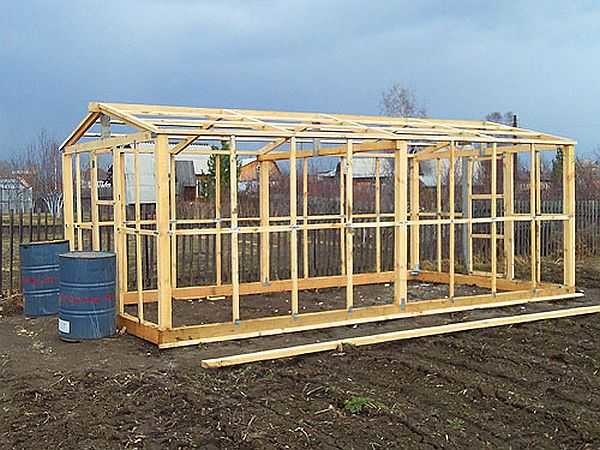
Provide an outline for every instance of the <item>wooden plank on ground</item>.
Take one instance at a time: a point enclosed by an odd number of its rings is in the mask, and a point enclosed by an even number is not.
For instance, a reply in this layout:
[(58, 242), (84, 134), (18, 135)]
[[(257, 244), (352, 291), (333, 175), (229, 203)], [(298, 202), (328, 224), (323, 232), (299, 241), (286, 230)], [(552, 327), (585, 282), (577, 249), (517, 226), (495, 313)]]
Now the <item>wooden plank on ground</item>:
[(341, 348), (345, 345), (362, 346), (415, 338), (502, 326), (552, 319), (592, 314), (600, 312), (600, 304), (595, 306), (579, 307), (556, 310), (538, 313), (532, 313), (463, 322), (384, 333), (366, 336), (354, 337), (330, 341), (262, 351), (223, 357), (202, 360), (200, 365), (204, 368), (214, 368), (237, 365), (260, 361), (285, 358), (307, 354), (335, 350)]

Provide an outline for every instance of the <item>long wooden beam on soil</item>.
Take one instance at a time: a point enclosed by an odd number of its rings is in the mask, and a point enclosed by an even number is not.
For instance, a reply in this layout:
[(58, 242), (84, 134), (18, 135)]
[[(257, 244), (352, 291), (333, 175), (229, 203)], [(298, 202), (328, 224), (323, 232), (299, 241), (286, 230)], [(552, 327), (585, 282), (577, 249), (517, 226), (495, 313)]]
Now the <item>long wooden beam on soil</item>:
[(485, 319), (398, 331), (365, 336), (345, 338), (336, 340), (249, 353), (201, 360), (202, 368), (217, 368), (261, 361), (270, 360), (326, 351), (342, 350), (343, 345), (362, 346), (429, 336), (439, 335), (518, 324), (528, 323), (537, 321), (600, 313), (600, 306), (579, 307), (562, 309), (537, 313), (531, 313)]

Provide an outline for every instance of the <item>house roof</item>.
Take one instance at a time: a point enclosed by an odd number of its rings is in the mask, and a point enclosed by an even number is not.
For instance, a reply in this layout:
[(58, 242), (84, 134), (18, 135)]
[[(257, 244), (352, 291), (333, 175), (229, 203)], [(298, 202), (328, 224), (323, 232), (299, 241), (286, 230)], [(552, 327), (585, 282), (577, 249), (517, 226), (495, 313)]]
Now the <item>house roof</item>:
[(0, 189), (7, 190), (13, 190), (20, 189), (18, 190), (30, 189), (30, 186), (26, 184), (23, 180), (15, 178), (10, 178), (6, 179), (0, 179)]

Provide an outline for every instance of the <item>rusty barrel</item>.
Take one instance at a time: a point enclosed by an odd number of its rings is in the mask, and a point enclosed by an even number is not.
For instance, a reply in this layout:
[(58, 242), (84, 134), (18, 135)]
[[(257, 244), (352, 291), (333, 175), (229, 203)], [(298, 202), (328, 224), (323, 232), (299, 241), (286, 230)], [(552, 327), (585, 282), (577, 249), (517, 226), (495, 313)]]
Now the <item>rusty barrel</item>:
[(115, 331), (115, 281), (116, 277), (115, 254), (107, 252), (70, 252), (59, 255), (60, 267), (60, 287), (58, 332), (60, 338), (69, 341), (96, 339), (113, 335)]
[(24, 315), (33, 317), (56, 314), (58, 312), (59, 300), (59, 254), (69, 251), (68, 241), (64, 240), (46, 241), (20, 244), (21, 274), (22, 289), (24, 302)]

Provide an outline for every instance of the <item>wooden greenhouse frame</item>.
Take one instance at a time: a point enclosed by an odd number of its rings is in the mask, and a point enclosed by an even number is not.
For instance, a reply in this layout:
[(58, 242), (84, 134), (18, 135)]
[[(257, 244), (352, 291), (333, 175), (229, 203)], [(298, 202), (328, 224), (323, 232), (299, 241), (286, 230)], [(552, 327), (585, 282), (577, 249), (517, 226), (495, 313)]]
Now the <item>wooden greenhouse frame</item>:
[[(118, 273), (118, 321), (128, 332), (164, 348), (416, 316), (570, 298), (577, 295), (575, 285), (575, 232), (574, 199), (575, 141), (544, 133), (485, 121), (443, 120), (352, 115), (182, 107), (92, 102), (85, 118), (62, 145), (65, 233), (73, 249), (83, 249), (82, 232), (91, 233), (91, 249), (100, 249), (100, 228), (111, 227), (114, 231)], [(230, 158), (230, 186), (237, 186), (237, 158), (253, 155), (260, 164), (258, 225), (250, 225), (237, 215), (237, 189), (230, 189), (231, 217), (220, 216), (221, 194), (217, 188), (215, 217), (194, 228), (181, 228), (186, 221), (176, 218), (174, 167), (175, 156), (186, 152), (209, 155), (226, 153)], [(175, 241), (180, 235), (216, 235), (218, 259), (222, 240), (231, 240), (231, 283), (224, 283), (220, 275), (221, 261), (216, 262), (216, 283), (209, 286), (177, 287)], [(339, 216), (308, 215), (305, 161), (316, 156), (338, 156), (342, 162)], [(140, 218), (140, 179), (136, 170), (134, 219), (128, 219), (125, 209), (125, 155), (133, 155), (136, 169), (140, 153), (154, 155), (156, 219)], [(308, 230), (339, 229), (342, 246), (339, 275), (308, 277), (308, 252), (298, 252), (298, 239), (306, 246)], [(213, 295), (230, 296), (232, 315), (228, 322), (173, 327), (173, 301), (201, 298)], [(559, 284), (541, 280), (539, 244), (536, 232), (544, 221), (562, 222), (564, 253), (564, 281)], [(543, 213), (540, 208), (540, 152), (559, 149), (563, 156), (563, 213)], [(372, 214), (355, 214), (353, 208), (353, 162), (364, 157), (376, 159), (376, 211)], [(290, 291), (291, 314), (249, 320), (240, 315), (240, 295)], [(89, 158), (91, 187), (97, 185), (97, 158), (106, 153), (112, 158), (112, 199), (99, 199), (97, 189), (91, 189), (91, 216), (82, 217), (80, 158)], [(273, 221), (269, 209), (269, 163), (280, 160), (290, 161), (290, 214)], [(346, 301), (344, 309), (304, 313), (299, 306), (298, 291), (329, 287), (345, 287)], [(376, 229), (376, 270), (371, 273), (353, 273), (353, 233), (360, 227)], [(259, 234), (260, 280), (249, 282), (239, 281), (238, 237), (245, 232)], [(443, 242), (438, 238), (435, 270), (420, 268), (420, 233), (423, 227), (449, 228), (448, 261), (442, 261)], [(285, 232), (290, 234), (290, 279), (270, 279), (270, 233)], [(531, 224), (530, 275), (527, 279), (515, 279), (514, 224), (521, 221)], [(423, 212), (419, 205), (419, 164), (429, 160), (437, 162), (437, 210)], [(520, 153), (532, 162), (529, 172), (530, 211), (518, 212), (514, 209), (514, 159)], [(361, 307), (354, 306), (354, 286), (393, 282), (393, 298), (389, 304)], [(140, 248), (142, 235), (156, 240), (157, 289), (143, 289)], [(411, 280), (448, 284), (448, 297), (433, 300), (407, 301), (407, 283)], [(393, 161), (394, 211), (384, 214), (379, 207), (381, 184), (379, 168), (384, 158)], [(473, 194), (471, 181), (474, 161), (491, 161), (491, 186), (488, 194)], [(473, 271), (473, 239), (488, 239), (492, 246), (489, 272)], [(382, 229), (393, 229), (394, 270), (384, 271), (381, 263)], [(456, 271), (456, 226), (466, 231), (467, 272)], [(457, 212), (456, 174), (459, 161), (466, 174), (463, 190), (467, 203)], [(463, 283), (489, 289), (487, 295), (455, 296), (455, 287)], [(491, 202), (490, 217), (473, 217), (471, 205), (476, 199)], [(448, 167), (448, 202), (441, 200), (441, 167)], [(157, 302), (157, 321), (153, 322), (143, 315), (145, 303)], [(127, 235), (135, 241), (138, 250), (134, 261), (126, 254)], [(128, 267), (131, 263), (137, 267), (134, 291), (128, 288)], [(98, 208), (103, 207), (112, 210), (112, 220), (99, 220)], [(489, 224), (490, 232), (484, 235), (472, 232), (475, 224)], [(228, 141), (227, 150), (196, 145)], [(501, 189), (497, 188), (499, 166), (504, 173)], [(498, 246), (503, 250), (503, 267), (498, 267)], [(298, 175), (297, 162), (305, 168), (301, 179)], [(137, 305), (136, 314), (126, 311), (129, 305)], [(215, 183), (220, 186), (220, 169)]]

